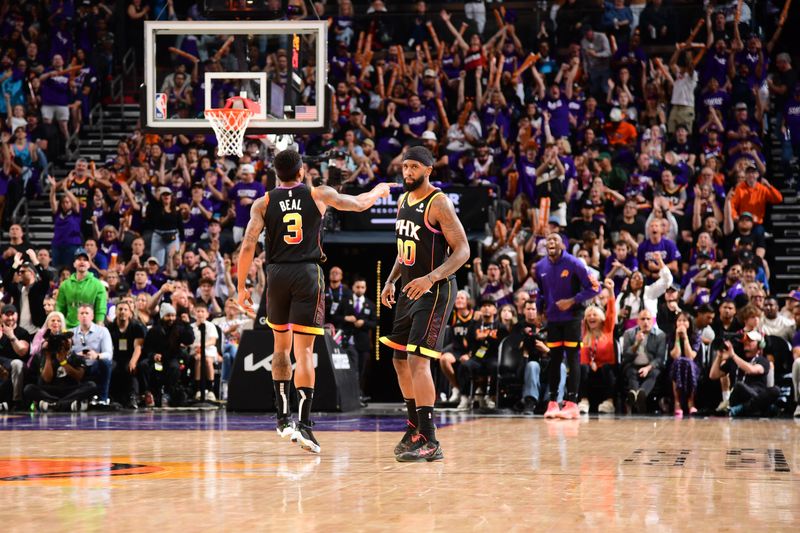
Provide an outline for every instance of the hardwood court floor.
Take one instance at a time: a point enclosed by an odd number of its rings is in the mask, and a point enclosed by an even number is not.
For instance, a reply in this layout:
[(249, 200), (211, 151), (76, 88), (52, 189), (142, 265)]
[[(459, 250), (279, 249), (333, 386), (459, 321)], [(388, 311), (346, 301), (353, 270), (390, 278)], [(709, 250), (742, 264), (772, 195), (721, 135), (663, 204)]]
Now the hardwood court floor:
[[(327, 419), (317, 427), (323, 453), (316, 457), (277, 437), (265, 417), (250, 418), (248, 423), (225, 413), (198, 413), (185, 416), (175, 430), (153, 430), (149, 427), (170, 427), (169, 419), (142, 415), (66, 415), (62, 417), (0, 417), (0, 456), (0, 530), (9, 532), (112, 531), (134, 532), (201, 531), (564, 531), (799, 531), (800, 512), (800, 423), (792, 420), (756, 420), (639, 418), (591, 419), (570, 422), (535, 419), (458, 417), (440, 420), (439, 435), (446, 457), (442, 463), (400, 465), (391, 454), (399, 435), (400, 418), (346, 417)], [(337, 427), (362, 431), (326, 431)], [(269, 431), (254, 431), (253, 423)]]

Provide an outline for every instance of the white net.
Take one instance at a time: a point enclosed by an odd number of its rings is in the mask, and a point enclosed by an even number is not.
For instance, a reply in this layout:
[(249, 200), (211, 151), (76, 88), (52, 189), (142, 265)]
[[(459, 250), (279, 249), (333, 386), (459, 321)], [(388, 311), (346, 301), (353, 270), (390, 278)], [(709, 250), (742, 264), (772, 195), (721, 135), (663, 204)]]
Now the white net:
[(218, 141), (218, 155), (222, 156), (229, 155), (243, 156), (243, 140), (246, 129), (253, 114), (251, 110), (239, 108), (224, 108), (220, 109), (209, 109), (205, 110), (204, 114), (206, 118), (211, 124)]

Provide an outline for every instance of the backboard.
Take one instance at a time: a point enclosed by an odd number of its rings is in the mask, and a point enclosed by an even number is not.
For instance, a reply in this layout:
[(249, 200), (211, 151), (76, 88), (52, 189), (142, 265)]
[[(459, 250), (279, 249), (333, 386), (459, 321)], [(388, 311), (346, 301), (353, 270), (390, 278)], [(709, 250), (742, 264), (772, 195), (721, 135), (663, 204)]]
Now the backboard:
[(145, 21), (145, 71), (142, 93), (142, 125), (146, 130), (154, 132), (207, 132), (212, 128), (204, 116), (204, 109), (223, 107), (227, 98), (234, 96), (244, 96), (258, 103), (260, 111), (251, 118), (247, 133), (312, 133), (327, 130), (330, 113), (326, 86), (327, 72), (327, 21), (272, 21)]

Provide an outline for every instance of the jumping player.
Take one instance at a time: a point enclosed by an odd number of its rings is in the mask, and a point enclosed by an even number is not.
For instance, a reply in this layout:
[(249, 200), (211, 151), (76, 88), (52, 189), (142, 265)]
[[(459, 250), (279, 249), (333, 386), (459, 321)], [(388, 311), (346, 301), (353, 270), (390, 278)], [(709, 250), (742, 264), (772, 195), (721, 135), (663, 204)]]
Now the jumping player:
[(382, 343), (394, 349), (394, 364), (408, 412), (408, 430), (394, 450), (396, 459), (402, 462), (434, 461), (443, 459), (443, 453), (435, 435), (433, 416), (435, 389), (430, 370), (430, 359), (440, 359), (443, 337), (441, 333), (452, 311), (457, 290), (453, 274), (469, 259), (469, 247), (464, 229), (456, 214), (452, 203), (441, 191), (430, 184), (429, 179), (434, 163), (434, 157), (428, 149), (416, 145), (406, 151), (402, 165), (405, 194), (399, 199), (396, 226), (398, 256), (381, 294), (381, 302), (390, 309), (395, 302), (395, 281), (401, 279), (402, 289), (397, 301), (392, 335), (380, 338)]
[[(328, 206), (344, 211), (365, 211), (380, 198), (389, 196), (390, 187), (386, 184), (380, 184), (370, 191), (357, 196), (344, 195), (327, 186), (312, 187), (304, 183), (305, 173), (301, 157), (295, 150), (285, 150), (275, 156), (273, 164), (278, 180), (277, 187), (253, 203), (239, 258), (238, 269), (238, 304), (252, 312), (252, 301), (245, 287), (246, 273), (250, 270), (260, 233), (264, 227), (268, 262), (267, 273), (267, 323), (273, 329), (275, 337), (272, 370), (277, 412), (277, 432), (282, 437), (291, 436), (303, 449), (320, 454), (320, 446), (312, 433), (310, 415), (314, 392), (313, 348), (315, 335), (324, 335), (324, 277), (319, 263), (323, 256), (321, 248), (321, 220)], [(292, 373), (290, 353), (293, 347), (296, 361), (294, 380), (299, 402), (299, 422), (294, 424), (288, 411), (288, 392)]]
[[(580, 357), (581, 325), (583, 310), (582, 303), (598, 295), (600, 291), (599, 283), (589, 275), (586, 267), (579, 259), (565, 251), (564, 243), (560, 235), (554, 232), (549, 234), (546, 239), (547, 256), (536, 263), (536, 281), (539, 288), (537, 303), (537, 309), (544, 312), (547, 325), (547, 345), (550, 349), (549, 380), (549, 402), (544, 418), (578, 419), (580, 414), (576, 403), (580, 378)], [(566, 354), (568, 372), (566, 401), (561, 411), (556, 400), (558, 392), (563, 355)]]

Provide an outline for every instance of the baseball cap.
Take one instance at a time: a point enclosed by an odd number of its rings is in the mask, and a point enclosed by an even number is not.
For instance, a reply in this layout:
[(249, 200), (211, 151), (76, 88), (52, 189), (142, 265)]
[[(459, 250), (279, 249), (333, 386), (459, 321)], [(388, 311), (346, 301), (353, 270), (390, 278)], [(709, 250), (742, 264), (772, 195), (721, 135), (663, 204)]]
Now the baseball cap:
[(374, 142), (371, 138), (367, 138), (362, 141), (363, 146), (364, 145), (368, 145), (374, 148), (375, 147), (375, 143)]
[(489, 305), (491, 305), (497, 307), (497, 303), (493, 299), (489, 298), (483, 298), (480, 303), (480, 306)]
[(680, 292), (682, 289), (681, 285), (677, 282), (672, 284), (667, 288), (667, 291), (671, 291)]
[(595, 206), (591, 199), (587, 198), (581, 202), (581, 208), (593, 209), (596, 207)]
[(751, 219), (752, 221), (754, 218), (751, 212), (747, 211), (745, 211), (740, 214), (740, 218), (744, 218), (746, 217)]
[(158, 265), (160, 264), (157, 258), (153, 256), (150, 256), (146, 261), (146, 263), (154, 263)]
[(788, 298), (800, 301), (800, 289), (795, 289), (789, 293)]
[(17, 312), (17, 308), (12, 304), (7, 304), (2, 306), (1, 313), (4, 315), (8, 313), (15, 313)]
[(436, 72), (432, 69), (425, 69), (424, 74), (425, 77), (434, 77), (436, 76)]
[(609, 160), (611, 159), (611, 155), (607, 152), (600, 152), (597, 159), (599, 160), (603, 160), (607, 159)]
[(430, 140), (435, 141), (437, 140), (436, 135), (433, 131), (427, 130), (422, 133), (421, 138), (423, 140)]
[(172, 194), (172, 190), (168, 187), (159, 187), (157, 190), (157, 196), (160, 197), (165, 194)]
[(87, 251), (82, 247), (78, 247), (75, 251), (72, 258), (76, 259), (81, 256), (85, 256), (88, 260), (89, 259), (89, 255)]
[(743, 110), (747, 110), (748, 109), (747, 104), (743, 102), (740, 102), (736, 104), (735, 109), (737, 111)]
[(753, 330), (746, 333), (745, 332), (745, 337), (749, 338), (751, 340), (758, 342), (762, 341), (763, 339), (762, 335), (757, 331)]
[(560, 220), (558, 216), (557, 216), (554, 215), (549, 217), (548, 222), (549, 224), (553, 224), (557, 226), (560, 226)]
[(248, 163), (245, 163), (240, 166), (241, 173), (247, 173), (251, 174), (256, 172), (253, 165)]

